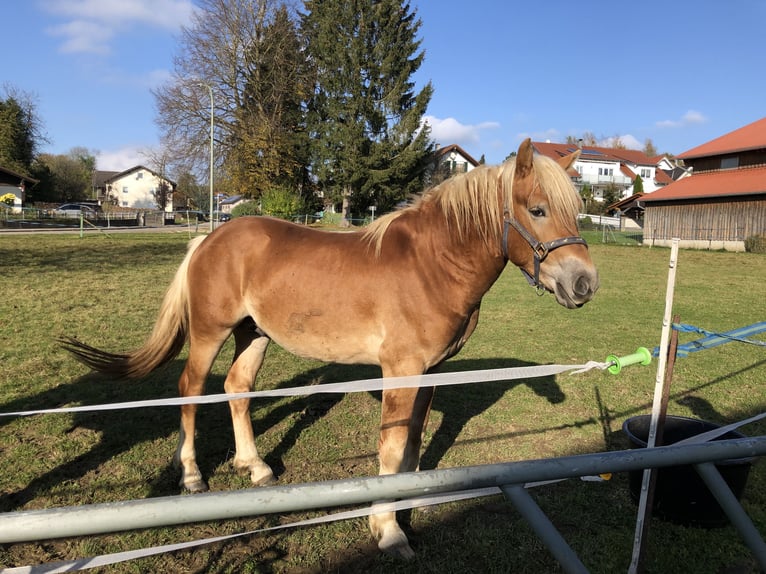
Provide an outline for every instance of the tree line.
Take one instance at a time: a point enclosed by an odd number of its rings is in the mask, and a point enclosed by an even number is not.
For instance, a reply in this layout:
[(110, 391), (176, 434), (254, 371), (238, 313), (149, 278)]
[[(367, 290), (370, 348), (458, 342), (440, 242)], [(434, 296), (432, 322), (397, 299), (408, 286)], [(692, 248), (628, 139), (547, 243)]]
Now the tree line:
[(326, 0), (305, 0), (300, 10), (278, 0), (202, 0), (190, 26), (183, 29), (171, 81), (155, 92), (162, 139), (179, 171), (205, 173), (209, 155), (210, 101), (212, 97), (214, 154), (217, 188), (250, 197), (284, 202), (285, 196), (295, 196), (310, 209), (336, 204), (346, 217), (363, 214), (371, 205), (384, 212), (412, 193), (420, 190), (434, 149), (427, 128), (420, 124), (433, 92), (430, 84), (417, 91), (411, 78), (425, 58), (417, 36), (421, 23), (407, 1), (393, 0), (335, 2)]
[[(295, 197), (309, 208), (329, 204), (341, 206), (346, 217), (364, 212), (373, 204), (381, 213), (421, 188), (433, 151), (428, 128), (421, 123), (433, 91), (430, 83), (416, 91), (412, 77), (424, 61), (418, 34), (421, 23), (408, 1), (390, 0), (336, 2), (327, 0), (306, 0), (299, 6), (284, 0), (201, 0), (190, 25), (182, 28), (170, 81), (154, 91), (163, 150), (151, 153), (151, 168), (177, 181), (185, 203), (196, 203), (204, 197), (195, 183), (208, 177), (211, 108), (212, 104), (215, 189), (231, 195), (240, 194), (254, 199), (272, 196)], [(0, 101), (0, 165), (41, 180), (28, 194), (27, 201), (65, 201), (87, 196), (93, 184), (95, 153), (80, 147), (62, 156), (37, 153), (46, 140), (31, 97), (15, 91)]]

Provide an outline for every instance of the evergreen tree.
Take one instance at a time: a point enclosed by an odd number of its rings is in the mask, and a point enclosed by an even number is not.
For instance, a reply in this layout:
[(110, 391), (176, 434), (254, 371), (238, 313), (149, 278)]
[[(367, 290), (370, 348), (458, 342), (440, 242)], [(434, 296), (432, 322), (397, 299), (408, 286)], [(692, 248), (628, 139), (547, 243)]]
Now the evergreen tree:
[(249, 196), (259, 196), (272, 187), (292, 189), (294, 194), (309, 187), (306, 167), (308, 162), (306, 137), (303, 119), (303, 104), (310, 93), (306, 61), (296, 27), (285, 7), (281, 5), (259, 35), (256, 42), (250, 45), (245, 57), (247, 76), (239, 107), (235, 113), (239, 144), (232, 147), (226, 166), (233, 177), (234, 187)]
[(23, 174), (28, 174), (34, 160), (37, 144), (29, 111), (25, 108), (19, 100), (11, 96), (4, 100), (0, 100), (0, 165)]
[(643, 181), (640, 175), (636, 175), (636, 178), (634, 179), (633, 186), (633, 194), (643, 194)]
[(315, 90), (308, 104), (307, 123), (311, 144), (312, 172), (325, 196), (343, 200), (343, 214), (347, 219), (351, 211), (362, 213), (374, 204), (381, 214), (410, 194), (421, 190), (425, 171), (433, 150), (428, 131), (421, 121), (433, 92), (430, 83), (416, 94), (411, 77), (421, 66), (424, 56), (416, 37), (420, 23), (407, 1), (391, 0), (338, 2), (334, 0), (305, 0), (302, 27), (309, 57), (315, 72)]

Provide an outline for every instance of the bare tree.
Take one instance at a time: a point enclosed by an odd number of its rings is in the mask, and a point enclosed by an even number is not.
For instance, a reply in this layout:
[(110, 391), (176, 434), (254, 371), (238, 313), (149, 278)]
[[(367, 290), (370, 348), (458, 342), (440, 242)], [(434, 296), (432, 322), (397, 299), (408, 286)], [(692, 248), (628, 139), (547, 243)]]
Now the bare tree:
[[(246, 150), (251, 158), (261, 156), (272, 142), (256, 143), (252, 134), (256, 122), (266, 123), (267, 116), (257, 111), (262, 99), (253, 99), (254, 87), (263, 76), (264, 58), (261, 49), (278, 14), (286, 13), (285, 2), (278, 0), (200, 0), (199, 7), (190, 26), (182, 29), (179, 52), (175, 59), (172, 78), (167, 84), (154, 92), (158, 110), (158, 123), (163, 133), (164, 145), (173, 157), (178, 172), (207, 173), (209, 156), (211, 95), (213, 99), (215, 168), (218, 176), (235, 179), (242, 168), (242, 150)], [(259, 85), (255, 93), (262, 93), (264, 86)]]
[(173, 200), (173, 189), (168, 180), (168, 166), (170, 162), (170, 154), (168, 150), (164, 148), (150, 148), (143, 151), (142, 154), (146, 158), (150, 168), (158, 175), (159, 183), (157, 188), (154, 193), (156, 206), (163, 211)]
[(651, 139), (647, 138), (644, 143), (643, 151), (649, 158), (655, 157), (659, 154)]

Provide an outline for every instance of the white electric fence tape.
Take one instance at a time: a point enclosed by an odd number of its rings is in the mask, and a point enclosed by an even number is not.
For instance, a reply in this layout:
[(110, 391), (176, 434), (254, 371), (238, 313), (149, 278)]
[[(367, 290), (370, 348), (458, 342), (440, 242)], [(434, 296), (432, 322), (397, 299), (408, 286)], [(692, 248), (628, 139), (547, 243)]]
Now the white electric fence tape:
[(611, 364), (591, 361), (581, 365), (541, 365), (483, 370), (428, 374), (412, 376), (382, 378), (296, 387), (241, 393), (217, 394), (104, 404), (32, 410), (0, 413), (0, 417), (13, 417), (60, 413), (74, 413), (191, 404), (211, 404), (246, 398), (260, 398), (302, 396), (324, 393), (338, 393), (365, 392), (399, 388), (437, 387), (472, 383), (505, 381), (550, 376), (570, 371), (574, 374), (581, 373), (595, 368), (606, 369)]

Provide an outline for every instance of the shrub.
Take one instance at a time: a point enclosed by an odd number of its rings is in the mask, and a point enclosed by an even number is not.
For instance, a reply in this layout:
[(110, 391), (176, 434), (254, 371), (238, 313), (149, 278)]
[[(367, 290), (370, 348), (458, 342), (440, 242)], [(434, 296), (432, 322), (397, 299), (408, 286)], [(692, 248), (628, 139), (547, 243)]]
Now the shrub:
[(231, 213), (232, 217), (236, 217), (252, 215), (260, 215), (260, 210), (258, 201), (248, 201), (239, 204), (233, 208)]
[(289, 189), (284, 187), (273, 187), (266, 191), (261, 198), (261, 205), (263, 214), (284, 219), (290, 219), (296, 214), (300, 213), (303, 205), (301, 197)]
[(766, 234), (761, 234), (757, 235), (753, 235), (745, 239), (745, 248), (746, 252), (759, 253), (766, 253)]

